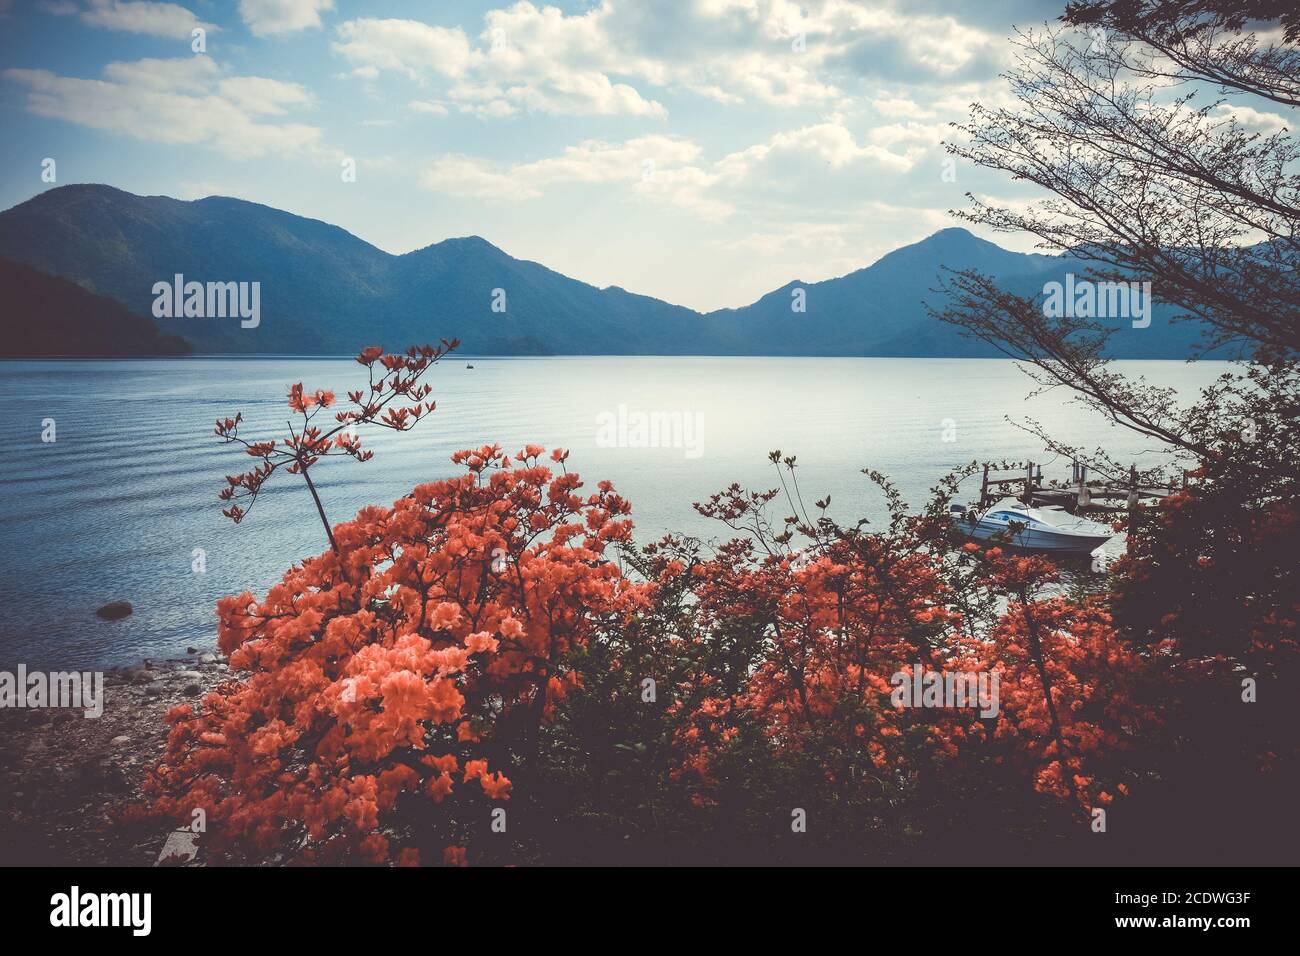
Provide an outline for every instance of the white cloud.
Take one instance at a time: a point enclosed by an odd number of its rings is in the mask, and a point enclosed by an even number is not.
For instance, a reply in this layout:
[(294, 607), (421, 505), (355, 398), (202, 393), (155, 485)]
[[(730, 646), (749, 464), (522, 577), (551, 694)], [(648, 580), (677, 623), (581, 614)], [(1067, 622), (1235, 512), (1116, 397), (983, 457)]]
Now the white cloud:
[[(482, 31), (472, 39), (460, 28), (435, 26), (414, 20), (359, 18), (340, 23), (334, 48), (362, 77), (390, 71), (419, 82), (454, 80), (446, 95), (463, 111), (500, 117), (523, 111), (563, 115), (667, 115), (650, 88), (690, 92), (727, 105), (759, 104), (783, 108), (844, 106), (852, 101), (847, 90), (873, 74), (948, 87), (997, 73), (1005, 45), (1001, 38), (947, 16), (919, 15), (888, 4), (838, 0), (701, 0), (672, 4), (603, 0), (592, 9), (572, 14), (523, 0), (485, 13)], [(881, 101), (882, 113), (912, 119), (929, 119), (934, 113), (901, 96)]]
[(661, 104), (642, 95), (634, 86), (616, 77), (637, 74), (639, 65), (623, 51), (603, 27), (608, 5), (569, 17), (554, 7), (538, 8), (526, 1), (487, 13), (472, 73), (452, 94), (461, 99), (486, 103), (499, 115), (521, 109), (563, 115), (609, 115), (620, 114), (662, 117), (666, 112)]
[(871, 105), (876, 111), (885, 116), (908, 119), (927, 119), (935, 116), (934, 111), (920, 106), (911, 99), (905, 96), (879, 96), (872, 100)]
[(460, 83), (450, 90), (450, 98), (459, 101), (463, 110), (487, 116), (508, 116), (522, 110), (558, 115), (616, 115), (620, 114), (662, 117), (667, 113), (659, 102), (644, 99), (634, 88), (626, 84), (612, 82), (600, 72), (566, 72), (555, 69), (550, 76), (517, 82), (512, 79), (502, 83), (495, 80)]
[(577, 182), (600, 183), (641, 180), (657, 172), (681, 167), (691, 163), (701, 154), (701, 148), (691, 141), (680, 137), (660, 135), (648, 135), (616, 144), (592, 139), (565, 149), (561, 155), (517, 166), (519, 171), (536, 182)]
[(412, 20), (362, 18), (341, 23), (336, 29), (338, 40), (332, 44), (333, 50), (355, 65), (358, 75), (369, 77), (377, 76), (381, 70), (401, 73), (413, 79), (420, 79), (431, 74), (456, 78), (464, 73), (470, 62), (470, 47), (468, 39), (462, 30), (433, 26)]
[(204, 146), (233, 158), (254, 158), (269, 155), (305, 155), (316, 160), (335, 159), (339, 154), (324, 147), (320, 128), (299, 123), (261, 122), (259, 116), (283, 114), (288, 108), (310, 104), (311, 96), (301, 86), (258, 77), (227, 77), (209, 56), (108, 63), (101, 79), (85, 79), (58, 75), (48, 70), (8, 69), (0, 75), (27, 88), (27, 109), (32, 113), (153, 142)]
[(291, 108), (312, 106), (315, 100), (311, 93), (300, 85), (261, 77), (244, 76), (224, 78), (218, 85), (218, 93), (247, 112), (268, 115), (283, 115)]
[(487, 116), (506, 116), (522, 110), (565, 115), (665, 115), (661, 104), (644, 99), (632, 85), (612, 80), (602, 68), (609, 52), (590, 15), (566, 17), (553, 7), (540, 10), (525, 2), (508, 9), (489, 11), (480, 44), (474, 47), (463, 30), (400, 19), (357, 18), (338, 25), (333, 50), (352, 63), (354, 75), (372, 79), (381, 72), (392, 72), (422, 83), (438, 78), (454, 81), (446, 96), (462, 111)]
[(419, 179), (424, 188), (455, 196), (513, 201), (539, 198), (549, 186), (560, 184), (617, 185), (631, 190), (633, 195), (686, 208), (705, 219), (723, 218), (732, 210), (727, 204), (709, 196), (707, 191), (717, 180), (717, 175), (691, 164), (700, 156), (700, 146), (680, 137), (652, 135), (617, 143), (589, 140), (565, 149), (561, 154), (530, 162), (502, 165), (460, 155), (439, 157)]
[(412, 100), (407, 104), (407, 108), (413, 112), (429, 115), (440, 116), (445, 116), (449, 115), (449, 111), (446, 105), (440, 102), (419, 100)]
[(254, 36), (263, 36), (300, 31), (321, 26), (320, 13), (334, 8), (333, 0), (239, 0), (239, 12), (242, 19)]
[(1231, 119), (1247, 130), (1267, 135), (1289, 129), (1291, 125), (1286, 118), (1275, 113), (1257, 110), (1251, 107), (1224, 103), (1218, 106), (1216, 119)]
[(846, 206), (845, 195), (858, 195), (873, 178), (907, 174), (929, 147), (934, 128), (918, 124), (894, 124), (868, 132), (861, 142), (837, 119), (831, 120), (775, 135), (763, 142), (711, 161), (704, 158), (702, 147), (685, 137), (655, 134), (615, 143), (592, 139), (569, 147), (556, 156), (504, 165), (461, 155), (438, 158), (419, 180), (425, 188), (451, 195), (511, 201), (535, 199), (555, 184), (621, 187), (640, 199), (675, 206), (709, 223), (727, 219), (740, 208), (759, 218), (807, 215), (810, 210), (842, 210)]
[[(190, 10), (178, 4), (148, 0), (89, 0), (89, 6), (80, 15), (81, 20), (91, 26), (118, 31), (138, 33), (168, 38), (190, 40), (194, 28), (202, 28), (209, 32), (219, 30), (215, 25), (203, 22)], [(46, 11), (64, 16), (70, 12), (65, 5), (52, 5)]]
[(912, 145), (901, 153), (891, 151), (886, 144), (869, 141), (859, 144), (850, 130), (839, 122), (827, 121), (799, 129), (776, 134), (767, 141), (728, 155), (719, 162), (718, 169), (727, 180), (734, 182), (757, 179), (791, 179), (793, 169), (803, 170), (800, 175), (816, 177), (819, 170), (839, 171), (853, 169), (866, 173), (870, 170), (900, 172), (908, 172), (924, 150)]
[(720, 248), (743, 251), (769, 256), (792, 248), (805, 251), (810, 250), (828, 254), (843, 250), (848, 243), (846, 226), (841, 223), (819, 223), (793, 222), (785, 225), (780, 231), (751, 233), (740, 238), (719, 243)]
[(535, 198), (541, 195), (541, 191), (515, 177), (509, 170), (501, 171), (494, 170), (490, 165), (469, 157), (451, 155), (438, 158), (420, 175), (420, 184), (430, 190), (467, 198), (498, 200), (515, 200)]
[(925, 148), (938, 147), (951, 130), (946, 124), (938, 123), (927, 124), (914, 122), (904, 122), (873, 127), (866, 136), (869, 142), (886, 147), (903, 144)]

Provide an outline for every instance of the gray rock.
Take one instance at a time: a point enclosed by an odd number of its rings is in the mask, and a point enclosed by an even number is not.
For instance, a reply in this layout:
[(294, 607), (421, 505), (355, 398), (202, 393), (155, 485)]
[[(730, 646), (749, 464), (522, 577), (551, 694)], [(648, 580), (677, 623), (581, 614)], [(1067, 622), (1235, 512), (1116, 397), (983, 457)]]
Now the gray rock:
[(208, 664), (217, 663), (218, 659), (216, 655), (209, 653), (203, 653), (199, 655), (199, 663)]
[(171, 676), (178, 679), (197, 680), (201, 680), (203, 676), (201, 673), (193, 670), (184, 670), (173, 673)]
[(119, 746), (130, 743), (131, 739), (128, 735), (120, 735), (113, 738), (110, 743), (115, 746)]
[(96, 610), (95, 614), (102, 619), (109, 620), (118, 620), (129, 616), (133, 611), (132, 605), (126, 601), (114, 601), (104, 605)]
[(161, 683), (151, 683), (146, 686), (145, 689), (146, 694), (153, 696), (159, 696), (163, 694), (165, 690)]
[(199, 683), (191, 683), (184, 686), (183, 693), (188, 696), (197, 696), (202, 693), (203, 689)]

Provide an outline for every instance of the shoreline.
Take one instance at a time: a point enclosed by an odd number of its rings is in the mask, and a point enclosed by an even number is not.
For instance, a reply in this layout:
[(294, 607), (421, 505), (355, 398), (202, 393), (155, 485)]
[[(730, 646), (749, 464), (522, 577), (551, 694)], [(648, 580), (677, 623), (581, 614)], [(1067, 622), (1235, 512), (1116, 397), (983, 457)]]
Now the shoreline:
[(0, 862), (6, 865), (155, 866), (171, 830), (153, 823), (122, 822), (116, 813), (142, 800), (141, 784), (164, 752), (168, 730), (164, 717), (178, 703), (196, 701), (229, 676), (228, 662), (219, 653), (196, 651), (184, 657), (104, 670), (104, 713), (89, 719), (78, 708), (0, 708)]

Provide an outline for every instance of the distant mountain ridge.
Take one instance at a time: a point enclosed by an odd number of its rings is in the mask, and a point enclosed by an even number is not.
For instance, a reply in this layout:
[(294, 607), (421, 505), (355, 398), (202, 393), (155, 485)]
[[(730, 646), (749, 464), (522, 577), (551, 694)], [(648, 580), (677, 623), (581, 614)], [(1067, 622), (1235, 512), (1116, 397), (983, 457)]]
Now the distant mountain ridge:
[[(1012, 287), (1032, 289), (1079, 266), (1075, 259), (1011, 252), (958, 228), (944, 229), (843, 277), (809, 283), (790, 282), (744, 307), (705, 314), (612, 286), (602, 290), (529, 261), (516, 259), (479, 237), (449, 239), (402, 255), (390, 255), (336, 226), (247, 201), (218, 197), (186, 202), (162, 196), (138, 196), (103, 184), (56, 187), (0, 214), (0, 255), (113, 299), (139, 315), (151, 316), (154, 284), (182, 274), (188, 282), (261, 282), (261, 321), (255, 329), (228, 318), (156, 318), (160, 331), (182, 335), (200, 352), (255, 354), (347, 354), (374, 342), (391, 347), (458, 336), (466, 354), (606, 354), (867, 355), (941, 357), (993, 356), (997, 352), (928, 315), (923, 302), (940, 303), (934, 292), (943, 269), (978, 268)], [(1159, 306), (1150, 329), (1120, 329), (1113, 342), (1116, 357), (1186, 358), (1199, 334), (1191, 324), (1170, 325)], [(800, 288), (805, 311), (791, 308)]]
[(119, 302), (93, 293), (66, 279), (47, 275), (21, 263), (0, 259), (0, 357), (138, 357), (188, 354), (191, 348), (180, 336), (161, 333), (149, 319), (131, 312)]

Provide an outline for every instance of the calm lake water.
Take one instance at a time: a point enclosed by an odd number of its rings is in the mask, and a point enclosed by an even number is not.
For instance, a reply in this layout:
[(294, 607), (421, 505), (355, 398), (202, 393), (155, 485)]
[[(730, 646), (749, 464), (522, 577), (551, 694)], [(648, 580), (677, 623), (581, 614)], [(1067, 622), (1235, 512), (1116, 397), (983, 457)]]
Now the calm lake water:
[[(591, 483), (606, 477), (632, 502), (638, 541), (647, 542), (670, 530), (718, 538), (727, 530), (699, 517), (690, 505), (735, 481), (758, 490), (777, 485), (767, 452), (797, 454), (805, 502), (830, 492), (833, 513), (842, 520), (881, 514), (863, 467), (887, 472), (914, 503), (951, 467), (973, 459), (1047, 460), (1038, 442), (1006, 420), (1033, 416), (1067, 442), (1109, 448), (1118, 458), (1151, 462), (1142, 439), (1054, 396), (1025, 401), (1031, 382), (1009, 362), (992, 360), (563, 357), (448, 361), (430, 374), (438, 410), (412, 432), (399, 435), (377, 429), (362, 437), (377, 455), (371, 462), (325, 461), (313, 471), (332, 522), (342, 521), (369, 503), (390, 503), (421, 482), (455, 473), (448, 456), (455, 450), (497, 441), (512, 452), (530, 442), (571, 449), (570, 467)], [(364, 371), (350, 359), (206, 359), (0, 362), (6, 516), (0, 524), (0, 666), (63, 668), (128, 664), (216, 644), (215, 602), (223, 594), (266, 590), (294, 561), (324, 550), (326, 542), (305, 486), (288, 473), (275, 476), (244, 523), (236, 527), (219, 513), (224, 475), (246, 469), (252, 460), (211, 435), (215, 418), (243, 411), (247, 437), (280, 437), (284, 432), (286, 387), (294, 382), (343, 392), (364, 382)], [(611, 447), (600, 424), (619, 419), (621, 405), (630, 428), (640, 412), (691, 415), (690, 448)], [(1224, 363), (1130, 362), (1119, 366), (1189, 397), (1225, 369)], [(121, 622), (100, 622), (92, 612), (110, 600), (129, 600), (136, 612)], [(1045, 476), (1069, 478), (1068, 461), (1045, 465)], [(191, 571), (193, 549), (206, 551), (206, 573)], [(41, 442), (42, 421), (56, 421), (56, 442)]]

